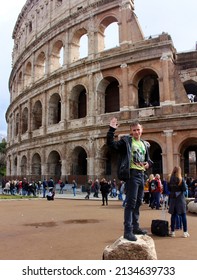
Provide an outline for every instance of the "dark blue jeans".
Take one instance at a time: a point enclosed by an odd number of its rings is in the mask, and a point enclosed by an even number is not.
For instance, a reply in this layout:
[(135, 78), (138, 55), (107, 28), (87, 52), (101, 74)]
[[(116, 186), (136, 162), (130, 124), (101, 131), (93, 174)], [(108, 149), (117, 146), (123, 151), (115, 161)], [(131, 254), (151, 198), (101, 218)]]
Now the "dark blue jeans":
[[(181, 214), (179, 215), (182, 219), (183, 231), (186, 232), (187, 232), (187, 222), (186, 213)], [(175, 213), (171, 215), (171, 230), (172, 232), (175, 231), (175, 226), (177, 215), (176, 213)]]
[(130, 179), (126, 181), (125, 188), (126, 186), (126, 203), (124, 213), (124, 233), (130, 233), (134, 230), (138, 229), (139, 227), (139, 209), (141, 205), (143, 200), (144, 190), (144, 173), (140, 171), (132, 169), (130, 172)]

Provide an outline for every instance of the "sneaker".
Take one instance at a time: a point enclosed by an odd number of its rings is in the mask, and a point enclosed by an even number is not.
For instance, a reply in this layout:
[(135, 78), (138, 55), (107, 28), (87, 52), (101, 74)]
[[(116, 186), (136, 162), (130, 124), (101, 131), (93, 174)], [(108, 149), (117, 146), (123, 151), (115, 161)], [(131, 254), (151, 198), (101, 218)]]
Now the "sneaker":
[(186, 238), (190, 236), (188, 232), (184, 232), (183, 235), (184, 238)]
[(133, 230), (133, 233), (137, 235), (143, 235), (147, 234), (147, 231), (140, 228)]
[(171, 237), (175, 237), (175, 232), (173, 231), (169, 234)]
[(124, 238), (130, 241), (136, 241), (137, 239), (135, 235), (131, 233), (125, 233), (124, 236)]

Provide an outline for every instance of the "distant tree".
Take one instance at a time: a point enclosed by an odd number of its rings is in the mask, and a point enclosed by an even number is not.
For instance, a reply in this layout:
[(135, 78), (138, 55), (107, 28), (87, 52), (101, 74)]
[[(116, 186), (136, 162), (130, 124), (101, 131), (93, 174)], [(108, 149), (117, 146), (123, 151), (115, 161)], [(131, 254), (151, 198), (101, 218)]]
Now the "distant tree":
[(7, 144), (4, 138), (0, 144), (0, 176), (5, 176), (6, 174), (6, 144)]

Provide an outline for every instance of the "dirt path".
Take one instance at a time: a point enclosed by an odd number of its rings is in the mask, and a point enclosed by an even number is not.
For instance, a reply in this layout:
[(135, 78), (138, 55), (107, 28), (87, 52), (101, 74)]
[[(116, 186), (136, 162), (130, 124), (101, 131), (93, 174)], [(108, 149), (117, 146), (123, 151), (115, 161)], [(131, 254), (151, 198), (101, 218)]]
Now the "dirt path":
[[(110, 201), (108, 206), (101, 206), (101, 201), (85, 200), (79, 200), (57, 199), (54, 201), (47, 201), (43, 199), (35, 200), (18, 200), (0, 201), (0, 219), (1, 223), (0, 238), (1, 245), (0, 256), (0, 260), (78, 260), (101, 260), (104, 248), (112, 243), (122, 235), (123, 223), (123, 209), (120, 201)], [(197, 232), (197, 216), (194, 214), (188, 214), (188, 225), (191, 238), (182, 238), (182, 231), (176, 231), (177, 238), (172, 238), (168, 237), (162, 238), (151, 235), (154, 240), (158, 259), (186, 260), (190, 259), (197, 260), (196, 240)], [(150, 232), (151, 219), (160, 218), (161, 212), (150, 209), (147, 205), (143, 205), (141, 209), (141, 226), (145, 228)], [(168, 219), (171, 216), (167, 215)]]

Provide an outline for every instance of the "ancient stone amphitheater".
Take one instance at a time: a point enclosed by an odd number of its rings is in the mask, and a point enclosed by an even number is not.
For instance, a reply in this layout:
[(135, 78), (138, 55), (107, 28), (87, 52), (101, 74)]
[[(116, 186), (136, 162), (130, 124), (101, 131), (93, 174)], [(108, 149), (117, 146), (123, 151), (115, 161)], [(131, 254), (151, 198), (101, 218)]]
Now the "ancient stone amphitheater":
[[(11, 100), (6, 116), (8, 125), (7, 176), (13, 178), (25, 176), (30, 179), (36, 179), (52, 177), (56, 180), (77, 178), (82, 183), (86, 181), (87, 177), (116, 177), (116, 165), (117, 155), (112, 154), (106, 145), (106, 133), (108, 129), (110, 119), (114, 116), (118, 118), (120, 124), (117, 133), (117, 137), (128, 132), (128, 123), (134, 119), (139, 119), (144, 127), (144, 139), (150, 142), (151, 146), (150, 150), (151, 156), (155, 164), (151, 172), (161, 174), (165, 176), (170, 172), (175, 164), (181, 165), (183, 172), (189, 176), (196, 176), (197, 127), (197, 103), (190, 101), (188, 97), (195, 97), (197, 93), (197, 50), (178, 54), (171, 37), (167, 32), (145, 38), (135, 13), (134, 0), (28, 0), (22, 9), (16, 22), (13, 32), (14, 45), (13, 50), (13, 67), (10, 75), (9, 84)], [(117, 37), (117, 43), (111, 47), (106, 47), (109, 41)], [(113, 31), (108, 32), (113, 25)]]

